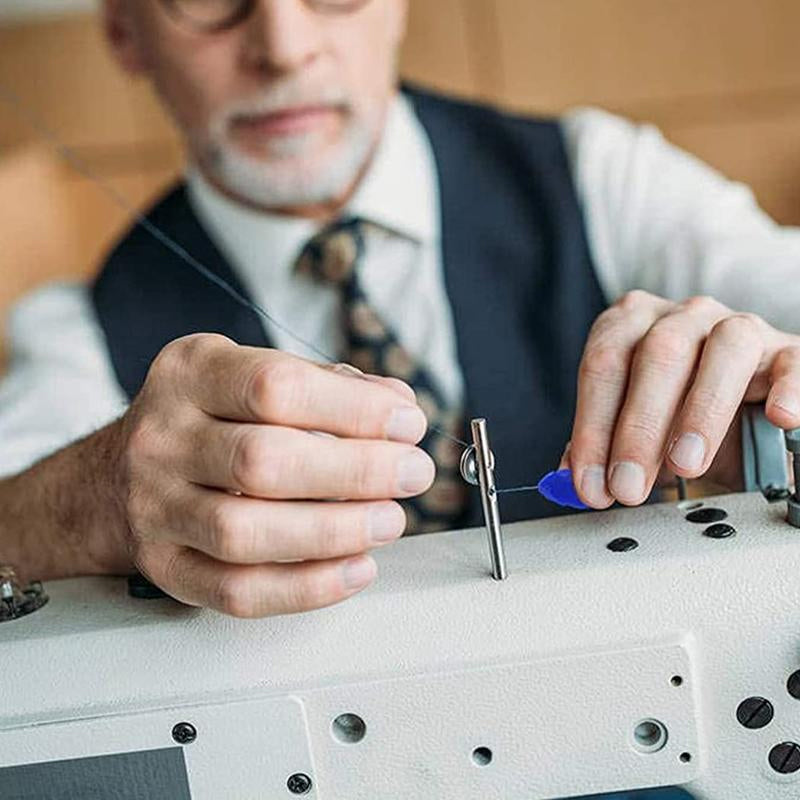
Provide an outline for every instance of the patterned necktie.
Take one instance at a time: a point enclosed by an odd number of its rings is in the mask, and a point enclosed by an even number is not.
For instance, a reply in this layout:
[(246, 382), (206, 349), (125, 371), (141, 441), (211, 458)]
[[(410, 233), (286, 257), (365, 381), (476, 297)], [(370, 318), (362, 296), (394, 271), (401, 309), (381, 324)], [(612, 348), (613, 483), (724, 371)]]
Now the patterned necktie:
[(358, 266), (364, 254), (365, 236), (372, 224), (357, 218), (349, 218), (334, 223), (322, 230), (307, 243), (296, 262), (296, 270), (319, 281), (337, 286), (341, 293), (343, 331), (345, 335), (345, 351), (342, 355), (343, 360), (367, 373), (399, 378), (411, 386), (428, 420), (429, 428), (420, 445), (430, 454), (436, 465), (436, 479), (431, 488), (421, 496), (401, 501), (408, 518), (406, 534), (420, 533), (455, 528), (462, 522), (467, 502), (467, 488), (459, 474), (460, 445), (431, 429), (432, 425), (452, 436), (463, 438), (463, 422), (460, 412), (448, 408), (436, 384), (423, 366), (416, 361), (400, 343), (394, 334), (372, 309), (358, 281)]

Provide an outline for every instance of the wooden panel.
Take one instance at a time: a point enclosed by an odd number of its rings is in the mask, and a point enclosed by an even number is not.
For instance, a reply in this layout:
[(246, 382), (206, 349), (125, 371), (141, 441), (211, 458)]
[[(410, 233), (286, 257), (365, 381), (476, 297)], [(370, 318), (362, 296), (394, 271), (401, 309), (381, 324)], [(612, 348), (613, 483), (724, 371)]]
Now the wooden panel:
[[(0, 197), (14, 198), (14, 202), (4, 202), (0, 223), (0, 277), (0, 315), (22, 293), (46, 281), (62, 278), (75, 278), (90, 275), (112, 242), (129, 223), (130, 215), (112, 202), (95, 184), (78, 177), (49, 150), (33, 146), (8, 155), (0, 161)], [(175, 175), (175, 166), (166, 161), (110, 180), (115, 189), (139, 208)]]
[(667, 125), (663, 131), (676, 144), (695, 154), (727, 175), (752, 187), (761, 206), (778, 221), (784, 224), (800, 225), (800, 114), (761, 119)]
[(766, 89), (800, 85), (797, 33), (800, 28), (800, 3), (793, 0), (548, 0), (495, 0), (503, 77), (502, 100), (518, 107), (558, 112), (568, 105), (587, 103), (624, 108), (638, 101), (748, 92)]
[[(156, 105), (149, 87), (143, 82), (130, 80), (113, 63), (94, 15), (78, 15), (73, 17), (42, 22), (0, 26), (0, 82), (11, 88), (37, 116), (56, 132), (61, 140), (71, 145), (82, 146), (98, 144), (135, 144), (143, 140), (175, 139), (173, 131)], [(5, 107), (0, 117), (0, 149), (29, 141), (32, 137), (30, 124), (19, 114), (7, 113)]]
[(436, 0), (436, 2), (411, 2), (409, 8), (408, 31), (401, 54), (400, 67), (403, 77), (412, 81), (419, 81), (443, 91), (473, 95), (477, 89), (470, 69), (468, 28), (462, 0)]

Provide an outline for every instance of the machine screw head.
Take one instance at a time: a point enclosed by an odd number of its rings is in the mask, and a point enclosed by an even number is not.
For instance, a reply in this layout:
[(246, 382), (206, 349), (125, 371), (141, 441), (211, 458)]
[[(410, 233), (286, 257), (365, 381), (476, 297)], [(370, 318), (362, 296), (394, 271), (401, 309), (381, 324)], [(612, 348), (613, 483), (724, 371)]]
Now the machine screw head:
[(706, 524), (720, 522), (728, 517), (728, 513), (722, 509), (716, 508), (708, 508), (704, 507), (689, 512), (685, 517), (688, 522)]
[(800, 700), (800, 670), (797, 670), (787, 679), (787, 689), (790, 695), (794, 698)]
[(639, 543), (635, 539), (627, 537), (620, 537), (613, 540), (607, 544), (607, 548), (613, 552), (628, 552), (637, 548)]
[(791, 496), (791, 492), (788, 488), (770, 485), (763, 489), (762, 493), (768, 503), (772, 503), (787, 499)]
[(311, 779), (307, 774), (301, 773), (295, 773), (288, 778), (287, 783), (287, 787), (290, 793), (298, 795), (307, 794), (311, 790), (313, 783)]
[(777, 772), (781, 774), (790, 774), (796, 772), (800, 769), (800, 746), (793, 742), (783, 742), (773, 747), (769, 754), (768, 759), (771, 767)]
[(197, 738), (197, 730), (191, 723), (185, 722), (180, 722), (175, 725), (172, 730), (172, 738), (179, 744), (184, 745), (192, 743)]
[(704, 530), (703, 535), (710, 538), (717, 539), (721, 539), (728, 538), (735, 535), (736, 531), (734, 527), (726, 523), (717, 523), (710, 526)]
[(739, 704), (736, 714), (739, 723), (746, 728), (751, 729), (759, 729), (764, 727), (772, 721), (774, 714), (774, 709), (770, 701), (762, 697), (755, 696), (746, 699)]

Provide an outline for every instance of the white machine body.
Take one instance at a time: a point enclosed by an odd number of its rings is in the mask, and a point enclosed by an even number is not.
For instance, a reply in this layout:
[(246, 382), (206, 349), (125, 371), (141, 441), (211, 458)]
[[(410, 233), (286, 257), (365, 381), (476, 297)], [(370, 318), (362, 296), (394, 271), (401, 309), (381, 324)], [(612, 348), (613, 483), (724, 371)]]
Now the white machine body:
[[(376, 552), (380, 575), (369, 589), (342, 604), (310, 613), (259, 620), (238, 620), (171, 601), (133, 599), (123, 579), (81, 579), (50, 583), (48, 604), (33, 614), (0, 625), (0, 796), (32, 800), (35, 786), (52, 786), (49, 798), (77, 797), (88, 770), (128, 776), (132, 794), (117, 788), (114, 798), (161, 796), (174, 800), (268, 800), (302, 796), (324, 800), (392, 800), (424, 798), (541, 800), (679, 784), (700, 800), (800, 798), (800, 770), (784, 775), (768, 759), (774, 746), (800, 741), (800, 702), (787, 691), (787, 680), (800, 666), (800, 531), (785, 522), (785, 505), (768, 503), (757, 493), (704, 499), (705, 506), (723, 509), (736, 534), (719, 540), (703, 534), (708, 525), (687, 521), (685, 504), (663, 504), (506, 525), (507, 581), (489, 578), (485, 533), (475, 529), (409, 538)], [(736, 719), (740, 704), (752, 696), (767, 699), (774, 712), (768, 724), (753, 730)], [(619, 536), (636, 540), (636, 549), (616, 553), (606, 546)], [(174, 730), (182, 722), (197, 732), (191, 741), (175, 741)], [(137, 789), (136, 782), (162, 780), (170, 789)], [(363, 722), (360, 730), (341, 724), (341, 718)]]

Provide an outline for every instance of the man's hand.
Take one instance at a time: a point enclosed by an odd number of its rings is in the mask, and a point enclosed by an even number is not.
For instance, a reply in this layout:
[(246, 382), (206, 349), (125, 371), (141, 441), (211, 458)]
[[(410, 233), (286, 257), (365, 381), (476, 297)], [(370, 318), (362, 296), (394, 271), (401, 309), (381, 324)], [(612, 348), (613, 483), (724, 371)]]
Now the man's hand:
[(186, 603), (211, 607), (244, 618), (312, 609), (341, 601), (368, 585), (375, 575), (375, 562), (364, 552), (399, 538), (405, 526), (404, 510), (390, 498), (405, 498), (426, 491), (434, 478), (434, 462), (415, 445), (424, 435), (427, 423), (410, 387), (391, 379), (359, 377), (354, 370), (322, 367), (279, 351), (242, 347), (219, 335), (194, 335), (170, 343), (154, 361), (143, 388), (121, 423), (118, 496), (132, 563), (167, 593)]
[(678, 304), (641, 291), (632, 291), (599, 316), (590, 332), (580, 367), (576, 413), (571, 439), (561, 465), (571, 467), (579, 495), (590, 507), (606, 508), (616, 500), (630, 506), (645, 501), (663, 467), (688, 479), (705, 474), (712, 466), (716, 478), (732, 486), (739, 478), (738, 448), (727, 446), (735, 436), (733, 422), (742, 403), (766, 401), (766, 417), (784, 430), (800, 426), (800, 337), (778, 331), (754, 314), (736, 313), (709, 297), (695, 297)]

